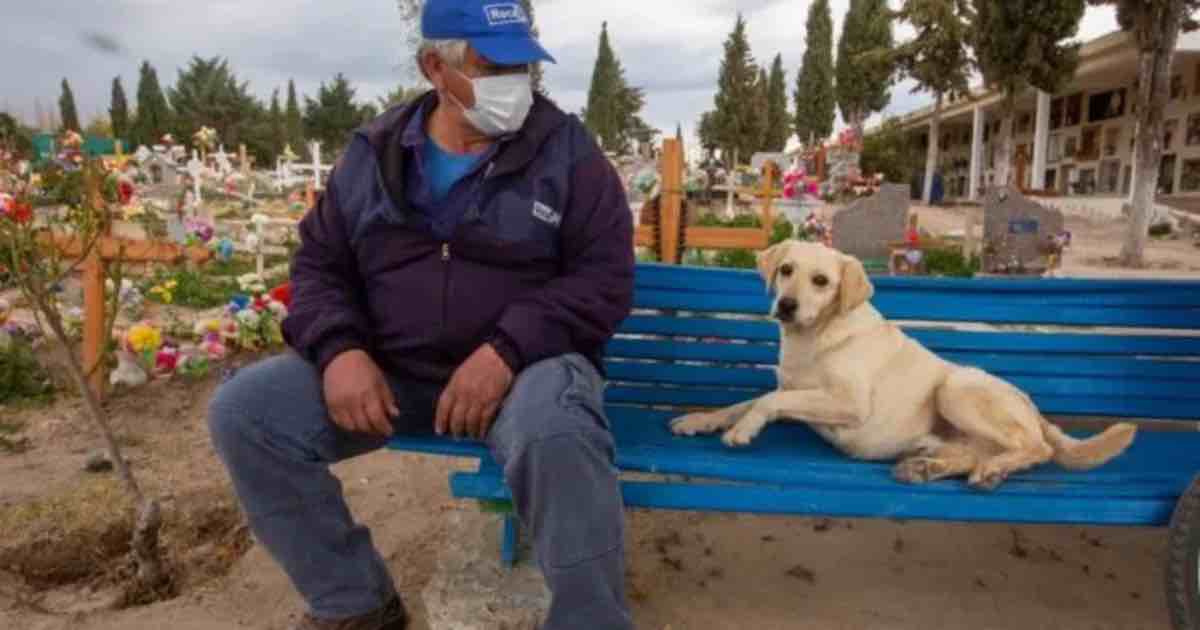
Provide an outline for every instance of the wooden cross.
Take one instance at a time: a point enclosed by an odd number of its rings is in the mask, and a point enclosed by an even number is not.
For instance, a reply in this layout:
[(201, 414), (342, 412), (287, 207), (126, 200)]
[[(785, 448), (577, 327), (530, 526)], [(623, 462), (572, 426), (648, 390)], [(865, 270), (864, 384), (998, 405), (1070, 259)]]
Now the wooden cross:
[[(106, 269), (108, 261), (117, 260), (132, 262), (175, 262), (185, 257), (198, 264), (209, 260), (213, 254), (207, 247), (185, 247), (171, 243), (111, 237), (107, 230), (89, 251), (83, 265), (83, 286), (84, 302), (83, 335), (81, 354), (83, 368), (90, 376), (90, 385), (97, 396), (103, 401), (106, 391), (107, 375), (100, 363), (106, 341)], [(53, 234), (54, 245), (66, 256), (84, 256), (85, 243), (76, 235)], [(89, 178), (88, 193), (91, 203), (102, 203), (98, 178)]]
[[(763, 200), (761, 228), (734, 228), (681, 226), (683, 196), (682, 183), (682, 145), (677, 139), (669, 138), (663, 140), (661, 166), (661, 194), (657, 243), (653, 227), (638, 225), (635, 229), (635, 245), (658, 248), (661, 262), (673, 265), (683, 247), (707, 249), (741, 249), (762, 250), (768, 246), (774, 223), (773, 201), (778, 195), (773, 183), (779, 171), (776, 164), (769, 160), (763, 166), (761, 187), (758, 191), (742, 189), (735, 192), (751, 194)], [(731, 195), (736, 190), (735, 182), (729, 181)], [(650, 210), (643, 209), (643, 215)]]

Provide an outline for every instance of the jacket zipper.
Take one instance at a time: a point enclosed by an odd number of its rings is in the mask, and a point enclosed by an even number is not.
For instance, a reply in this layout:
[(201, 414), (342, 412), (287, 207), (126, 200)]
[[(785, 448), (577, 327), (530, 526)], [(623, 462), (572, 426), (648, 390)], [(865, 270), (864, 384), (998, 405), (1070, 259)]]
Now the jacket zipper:
[(450, 242), (447, 241), (442, 244), (441, 253), (441, 258), (443, 265), (443, 281), (442, 304), (441, 337), (445, 339), (445, 333), (447, 326), (449, 295), (451, 264), (452, 259)]

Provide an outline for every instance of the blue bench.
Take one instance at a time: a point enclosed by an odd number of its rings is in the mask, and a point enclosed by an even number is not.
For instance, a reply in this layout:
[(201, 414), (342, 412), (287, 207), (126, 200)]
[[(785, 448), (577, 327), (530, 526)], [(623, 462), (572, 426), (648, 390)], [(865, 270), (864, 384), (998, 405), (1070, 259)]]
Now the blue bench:
[[(642, 264), (637, 268), (635, 310), (607, 349), (607, 408), (617, 441), (617, 464), (623, 472), (662, 475), (623, 481), (624, 502), (631, 507), (730, 512), (965, 521), (1138, 526), (1167, 526), (1173, 518), (1193, 521), (1173, 529), (1171, 543), (1191, 547), (1179, 553), (1181, 584), (1196, 608), (1197, 556), (1200, 544), (1200, 502), (1180, 502), (1200, 468), (1200, 435), (1193, 424), (1162, 422), (1163, 431), (1142, 429), (1129, 452), (1094, 472), (1068, 472), (1049, 464), (1011, 478), (994, 493), (973, 492), (959, 479), (912, 487), (894, 482), (889, 464), (852, 461), (836, 452), (803, 424), (773, 424), (746, 450), (727, 449), (717, 437), (679, 438), (669, 433), (667, 422), (687, 409), (735, 404), (773, 389), (779, 329), (765, 318), (770, 299), (760, 278), (751, 272)], [(904, 278), (876, 277), (875, 307), (943, 358), (989, 370), (1026, 390), (1047, 416), (1061, 420), (1135, 419), (1200, 421), (1200, 282)], [(501, 503), (509, 497), (501, 472), (481, 444), (430, 438), (399, 438), (391, 444), (397, 450), (479, 458), (479, 470), (451, 475), (453, 496)], [(515, 559), (518, 522), (508, 514), (502, 556), (508, 564)], [(1021, 330), (954, 330), (965, 323), (1020, 326)], [(1047, 333), (1045, 326), (1071, 328)]]

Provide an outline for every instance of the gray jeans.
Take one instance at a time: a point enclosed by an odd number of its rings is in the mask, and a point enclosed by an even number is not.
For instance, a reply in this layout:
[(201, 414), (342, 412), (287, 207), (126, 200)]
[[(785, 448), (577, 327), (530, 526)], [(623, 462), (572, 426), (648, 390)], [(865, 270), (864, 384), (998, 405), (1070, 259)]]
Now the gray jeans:
[[(329, 471), (329, 465), (382, 448), (387, 440), (343, 431), (328, 419), (317, 368), (290, 352), (244, 368), (219, 388), (209, 408), (209, 425), (215, 449), (225, 465), (255, 537), (279, 563), (317, 618), (349, 618), (377, 609), (395, 593), (393, 581), (365, 526), (355, 523), (344, 500), (341, 484)], [(614, 444), (602, 406), (602, 378), (582, 356), (568, 355), (531, 365), (519, 375), (486, 441), (497, 463), (502, 467), (522, 524), (531, 534), (537, 559), (553, 597), (544, 630), (631, 630), (633, 626), (624, 591), (623, 511), (614, 459)], [(439, 385), (391, 379), (401, 413), (394, 423), (398, 433), (431, 434)]]

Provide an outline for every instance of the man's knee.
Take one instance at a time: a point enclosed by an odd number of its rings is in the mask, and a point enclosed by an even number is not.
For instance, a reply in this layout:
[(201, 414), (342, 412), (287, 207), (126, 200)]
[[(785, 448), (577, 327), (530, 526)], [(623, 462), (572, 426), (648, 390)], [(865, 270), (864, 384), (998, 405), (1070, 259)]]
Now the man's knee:
[(250, 439), (248, 432), (252, 423), (261, 423), (274, 411), (291, 406), (296, 402), (296, 394), (288, 395), (287, 391), (298, 388), (320, 386), (314, 380), (315, 368), (301, 358), (291, 353), (272, 357), (240, 369), (228, 380), (220, 385), (209, 402), (208, 411), (208, 423), (211, 436), (216, 447), (222, 451)]
[(542, 361), (530, 366), (519, 374), (488, 439), (498, 454), (507, 459), (521, 452), (531, 444), (545, 441), (552, 438), (570, 436), (578, 437), (605, 448), (611, 448), (611, 437), (608, 430), (608, 422), (603, 411), (603, 381), (596, 369), (580, 355), (566, 355)]

